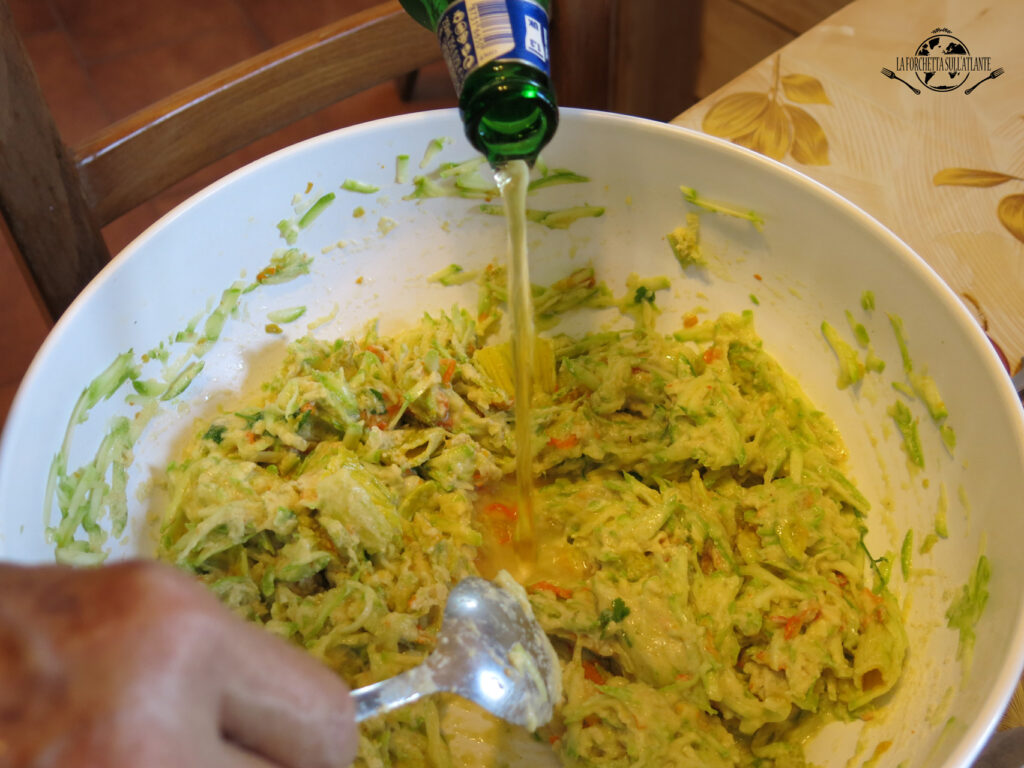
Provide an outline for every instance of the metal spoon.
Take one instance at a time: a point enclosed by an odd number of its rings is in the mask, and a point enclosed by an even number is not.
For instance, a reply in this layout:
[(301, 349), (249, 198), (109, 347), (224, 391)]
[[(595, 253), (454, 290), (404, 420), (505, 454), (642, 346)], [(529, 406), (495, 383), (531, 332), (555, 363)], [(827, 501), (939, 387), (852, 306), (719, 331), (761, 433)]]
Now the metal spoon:
[(561, 694), (561, 673), (556, 655), (547, 637), (534, 618), (524, 591), (505, 573), (498, 577), (504, 588), (479, 578), (468, 578), (459, 583), (449, 594), (436, 647), (424, 663), (392, 678), (353, 691), (357, 722), (413, 702), (425, 696), (442, 691), (452, 692), (472, 701), (498, 717), (532, 731), (549, 721)]

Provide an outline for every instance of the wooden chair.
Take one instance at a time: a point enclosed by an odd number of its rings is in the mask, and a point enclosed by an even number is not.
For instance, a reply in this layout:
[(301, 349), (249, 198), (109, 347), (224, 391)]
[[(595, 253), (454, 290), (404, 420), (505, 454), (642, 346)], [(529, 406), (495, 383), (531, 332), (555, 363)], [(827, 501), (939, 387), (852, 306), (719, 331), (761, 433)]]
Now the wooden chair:
[[(394, 0), (345, 18), (240, 63), (129, 116), (72, 148), (62, 142), (21, 41), (15, 32), (6, 0), (0, 0), (0, 94), (6, 94), (0, 114), (0, 210), (24, 265), (52, 319), (58, 317), (110, 257), (100, 228), (196, 171), (246, 145), (350, 95), (413, 71), (440, 58), (434, 36), (411, 20)], [(692, 102), (693, 72), (680, 74), (679, 50), (688, 43), (695, 52), (699, 23), (681, 9), (700, 5), (683, 2), (666, 14), (662, 0), (556, 0), (552, 26), (552, 50), (560, 103), (668, 118)]]

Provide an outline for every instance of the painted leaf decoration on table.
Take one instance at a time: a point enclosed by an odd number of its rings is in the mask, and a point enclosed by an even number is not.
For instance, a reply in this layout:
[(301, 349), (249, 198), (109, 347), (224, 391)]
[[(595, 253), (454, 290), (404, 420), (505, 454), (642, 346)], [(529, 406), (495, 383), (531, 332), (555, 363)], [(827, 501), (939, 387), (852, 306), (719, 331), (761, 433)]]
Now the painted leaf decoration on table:
[(937, 186), (946, 185), (981, 187), (991, 187), (1019, 178), (1014, 176), (993, 171), (976, 169), (954, 167), (940, 170), (933, 178), (933, 184)]
[(767, 107), (757, 120), (753, 132), (734, 138), (734, 142), (778, 160), (782, 159), (789, 150), (792, 143), (792, 127), (786, 111), (775, 101), (769, 101)]
[(746, 92), (740, 92), (725, 97), (713, 105), (703, 118), (702, 129), (712, 135), (730, 139), (749, 133), (754, 129), (756, 123), (769, 105), (769, 97), (765, 94)]
[(998, 205), (997, 211), (1000, 221), (1011, 234), (1020, 241), (1024, 243), (1024, 194), (1014, 194), (1003, 198)]
[(827, 136), (820, 124), (806, 111), (799, 107), (791, 105), (784, 106), (793, 125), (793, 135), (792, 146), (790, 151), (793, 159), (800, 163), (808, 165), (826, 165), (830, 163), (828, 152), (829, 148)]
[(820, 81), (812, 76), (801, 74), (791, 74), (782, 77), (781, 82), (787, 99), (796, 103), (811, 104), (831, 104)]

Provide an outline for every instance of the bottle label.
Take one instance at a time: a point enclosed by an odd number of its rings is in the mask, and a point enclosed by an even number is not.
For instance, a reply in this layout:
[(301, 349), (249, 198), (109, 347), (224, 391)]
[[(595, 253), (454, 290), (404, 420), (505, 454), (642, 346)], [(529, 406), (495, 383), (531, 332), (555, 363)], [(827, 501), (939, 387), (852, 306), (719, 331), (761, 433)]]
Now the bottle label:
[(545, 8), (533, 0), (455, 0), (449, 6), (438, 22), (437, 33), (457, 94), (461, 94), (465, 79), (480, 66), (498, 59), (523, 62), (550, 75), (548, 43), (548, 16)]

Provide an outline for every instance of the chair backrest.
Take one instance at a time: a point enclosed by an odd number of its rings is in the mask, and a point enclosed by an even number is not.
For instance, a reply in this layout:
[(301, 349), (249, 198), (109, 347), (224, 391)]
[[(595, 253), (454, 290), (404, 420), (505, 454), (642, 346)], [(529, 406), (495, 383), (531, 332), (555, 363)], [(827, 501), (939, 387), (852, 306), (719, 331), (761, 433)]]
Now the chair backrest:
[(435, 37), (411, 20), (396, 1), (387, 2), (321, 28), (248, 59), (121, 120), (77, 146), (67, 147), (61, 140), (24, 47), (15, 30), (6, 0), (0, 0), (0, 212), (47, 309), (55, 319), (90, 280), (110, 258), (100, 230), (103, 226), (196, 171), (246, 145), (350, 95), (408, 73), (440, 57)]

